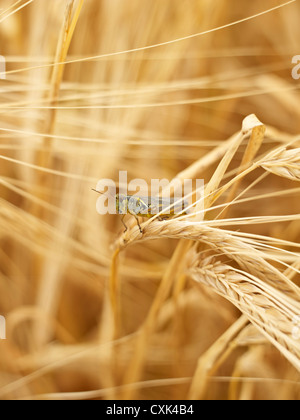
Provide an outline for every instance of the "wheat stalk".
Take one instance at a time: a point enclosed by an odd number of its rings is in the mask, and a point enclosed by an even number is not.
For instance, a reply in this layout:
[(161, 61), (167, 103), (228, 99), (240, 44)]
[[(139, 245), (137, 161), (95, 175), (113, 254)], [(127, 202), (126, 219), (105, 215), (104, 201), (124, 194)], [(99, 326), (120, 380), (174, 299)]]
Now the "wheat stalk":
[(165, 237), (172, 238), (183, 238), (203, 243), (214, 249), (220, 253), (228, 256), (233, 260), (240, 264), (241, 268), (248, 270), (271, 285), (275, 285), (280, 290), (300, 302), (300, 293), (299, 288), (282, 273), (267, 261), (264, 253), (256, 249), (241, 238), (238, 238), (226, 231), (206, 226), (203, 222), (182, 222), (175, 220), (162, 222), (153, 222), (145, 231), (142, 235), (135, 229), (131, 234), (120, 239), (118, 245), (121, 249), (133, 243)]
[(300, 148), (297, 148), (288, 150), (285, 148), (277, 151), (269, 156), (267, 156), (265, 160), (259, 163), (261, 167), (262, 167), (267, 171), (278, 176), (289, 179), (293, 181), (300, 181)]
[(196, 267), (190, 268), (190, 275), (194, 280), (205, 284), (211, 287), (219, 294), (234, 304), (260, 331), (272, 344), (276, 346), (283, 355), (300, 371), (300, 348), (299, 339), (293, 337), (292, 333), (295, 326), (295, 320), (299, 313), (299, 305), (287, 302), (286, 297), (283, 293), (274, 288), (266, 284), (256, 277), (240, 270), (235, 270), (231, 267), (227, 265), (219, 263), (211, 263), (207, 260), (200, 264), (197, 260)]

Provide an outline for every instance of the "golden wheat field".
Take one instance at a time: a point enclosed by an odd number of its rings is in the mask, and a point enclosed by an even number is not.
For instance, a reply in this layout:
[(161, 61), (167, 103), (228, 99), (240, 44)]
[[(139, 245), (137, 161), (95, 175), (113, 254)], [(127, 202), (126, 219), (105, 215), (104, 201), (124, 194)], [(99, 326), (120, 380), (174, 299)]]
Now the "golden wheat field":
[[(298, 400), (300, 396), (300, 96), (300, 1), (276, 0), (104, 0), (1, 0), (0, 17), (0, 310), (0, 399), (137, 400)], [(102, 178), (118, 183), (120, 171), (127, 171), (129, 181), (140, 178), (150, 184), (153, 179), (205, 180), (202, 197), (184, 214), (164, 220), (140, 217), (141, 231), (132, 215), (126, 215), (126, 233), (119, 214), (100, 215), (95, 208), (98, 196), (93, 190)]]

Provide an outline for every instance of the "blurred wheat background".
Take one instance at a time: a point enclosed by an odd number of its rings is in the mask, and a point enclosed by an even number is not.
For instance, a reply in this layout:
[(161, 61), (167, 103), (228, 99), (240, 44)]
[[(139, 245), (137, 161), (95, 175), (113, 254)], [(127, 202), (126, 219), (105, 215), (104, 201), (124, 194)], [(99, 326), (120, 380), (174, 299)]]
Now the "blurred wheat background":
[[(300, 128), (299, 83), (291, 77), (293, 55), (300, 54), (300, 2), (229, 0), (1, 0), (0, 21), (0, 53), (6, 60), (6, 80), (0, 80), (0, 315), (6, 316), (6, 340), (0, 340), (0, 399), (299, 399), (300, 345), (300, 217), (299, 189), (300, 171)], [(97, 215), (95, 187), (98, 179), (107, 178), (118, 181), (119, 170), (128, 171), (128, 179), (196, 178), (205, 180), (205, 211), (188, 218), (146, 222), (142, 236), (131, 218), (126, 219), (131, 229), (125, 233), (118, 215)]]

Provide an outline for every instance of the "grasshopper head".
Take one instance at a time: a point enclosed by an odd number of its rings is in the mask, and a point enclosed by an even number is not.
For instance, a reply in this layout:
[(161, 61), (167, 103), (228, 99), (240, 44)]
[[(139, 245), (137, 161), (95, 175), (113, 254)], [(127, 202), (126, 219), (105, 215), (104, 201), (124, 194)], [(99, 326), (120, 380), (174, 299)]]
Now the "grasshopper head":
[(126, 196), (122, 194), (117, 194), (116, 197), (116, 209), (118, 214), (127, 214), (127, 203), (128, 201)]

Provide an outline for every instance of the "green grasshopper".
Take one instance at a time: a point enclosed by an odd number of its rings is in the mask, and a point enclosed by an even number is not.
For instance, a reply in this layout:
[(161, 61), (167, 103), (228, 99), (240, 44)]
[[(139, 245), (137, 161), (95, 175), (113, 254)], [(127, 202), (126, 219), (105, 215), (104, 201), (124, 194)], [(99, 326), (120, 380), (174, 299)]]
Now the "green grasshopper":
[[(138, 217), (150, 218), (159, 213), (158, 220), (163, 220), (171, 218), (177, 214), (188, 214), (189, 212), (187, 208), (188, 204), (186, 200), (175, 198), (166, 198), (146, 196), (133, 196), (121, 194), (117, 194), (114, 196), (117, 214), (121, 214), (122, 216), (121, 220), (125, 228), (125, 233), (128, 229), (124, 221), (124, 219), (128, 213), (135, 217), (138, 226), (141, 233), (144, 233), (140, 225)], [(105, 194), (94, 189), (92, 190), (100, 194)]]

